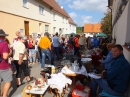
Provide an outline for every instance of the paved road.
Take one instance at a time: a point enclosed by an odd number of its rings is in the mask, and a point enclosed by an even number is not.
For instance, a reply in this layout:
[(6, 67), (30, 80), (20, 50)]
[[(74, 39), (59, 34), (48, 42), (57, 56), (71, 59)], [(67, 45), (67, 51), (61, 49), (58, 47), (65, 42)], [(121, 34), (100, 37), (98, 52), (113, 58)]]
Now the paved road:
[[(21, 94), (21, 93), (23, 89), (27, 84), (28, 83), (26, 83), (18, 88), (16, 88), (16, 84), (15, 75), (13, 77), (14, 79), (12, 83), (11, 89), (10, 89), (9, 93), (9, 97), (22, 97)], [(29, 67), (30, 72), (30, 76), (33, 77), (39, 78), (40, 76), (41, 65), (37, 63), (35, 65), (30, 68)], [(47, 93), (43, 96), (46, 97), (52, 97), (54, 96)], [(22, 78), (23, 82), (27, 82), (26, 81), (23, 75), (22, 74)], [(59, 61), (58, 60), (55, 64), (59, 65)], [(5, 82), (2, 82), (2, 88), (4, 83)], [(66, 94), (64, 97), (68, 97)]]

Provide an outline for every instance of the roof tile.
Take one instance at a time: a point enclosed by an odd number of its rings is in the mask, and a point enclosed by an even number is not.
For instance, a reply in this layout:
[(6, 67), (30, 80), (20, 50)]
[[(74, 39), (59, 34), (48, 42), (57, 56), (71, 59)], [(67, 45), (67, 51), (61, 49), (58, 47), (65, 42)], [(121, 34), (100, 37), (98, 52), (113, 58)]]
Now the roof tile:
[(53, 9), (54, 10), (65, 16), (69, 18), (69, 17), (68, 13), (63, 9), (65, 8), (62, 9), (60, 5), (59, 7), (59, 4), (54, 0), (43, 0), (46, 4), (50, 5)]

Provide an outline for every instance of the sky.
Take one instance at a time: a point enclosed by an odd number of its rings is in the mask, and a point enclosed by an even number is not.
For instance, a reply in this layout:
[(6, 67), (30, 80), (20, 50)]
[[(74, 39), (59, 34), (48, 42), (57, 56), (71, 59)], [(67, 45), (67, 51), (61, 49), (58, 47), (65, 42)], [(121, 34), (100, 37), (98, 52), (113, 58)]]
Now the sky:
[(84, 24), (91, 23), (99, 23), (104, 16), (104, 14), (107, 10), (108, 0), (56, 0), (60, 6), (64, 6), (63, 7), (74, 21), (79, 26), (84, 26)]

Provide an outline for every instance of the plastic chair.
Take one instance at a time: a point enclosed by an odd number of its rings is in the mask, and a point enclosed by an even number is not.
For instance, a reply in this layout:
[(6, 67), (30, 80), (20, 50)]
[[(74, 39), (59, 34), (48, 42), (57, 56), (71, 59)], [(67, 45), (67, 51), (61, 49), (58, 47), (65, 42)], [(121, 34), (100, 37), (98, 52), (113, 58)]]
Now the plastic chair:
[(123, 96), (114, 96), (109, 94), (103, 90), (99, 95), (99, 96), (104, 97), (125, 97)]

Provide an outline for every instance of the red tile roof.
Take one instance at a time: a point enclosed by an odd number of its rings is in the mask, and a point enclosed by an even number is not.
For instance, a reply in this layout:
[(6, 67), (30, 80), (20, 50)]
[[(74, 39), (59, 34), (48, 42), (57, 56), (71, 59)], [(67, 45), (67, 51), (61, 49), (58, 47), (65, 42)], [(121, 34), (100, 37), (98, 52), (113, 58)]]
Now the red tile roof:
[(60, 5), (54, 0), (43, 0), (43, 2), (44, 2), (53, 8), (53, 10), (54, 10), (59, 13), (69, 18), (69, 17), (68, 13), (64, 10), (65, 9), (60, 7), (62, 6), (58, 6)]
[(77, 25), (70, 16), (69, 21), (69, 23), (75, 25)]

